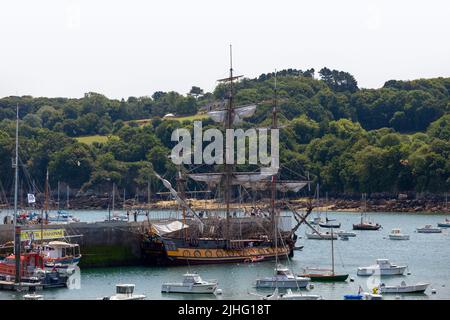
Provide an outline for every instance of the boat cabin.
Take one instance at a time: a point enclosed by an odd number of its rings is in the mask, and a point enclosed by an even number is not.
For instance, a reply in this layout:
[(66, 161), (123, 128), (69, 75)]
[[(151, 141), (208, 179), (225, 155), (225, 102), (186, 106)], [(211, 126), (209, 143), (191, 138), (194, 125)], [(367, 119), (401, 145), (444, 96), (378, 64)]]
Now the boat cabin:
[(192, 274), (189, 273), (185, 274), (184, 275), (183, 284), (192, 284), (201, 283), (202, 281), (201, 277), (197, 274), (196, 273)]
[(134, 284), (117, 284), (116, 287), (116, 294), (118, 295), (122, 295), (127, 297), (131, 297), (133, 295), (135, 286)]
[(390, 267), (392, 266), (388, 259), (377, 259), (376, 262), (376, 264), (380, 266), (382, 268)]
[(50, 259), (57, 259), (69, 257), (80, 257), (80, 246), (77, 244), (73, 244), (61, 241), (53, 241), (45, 245), (43, 249), (44, 254)]
[(284, 276), (288, 277), (293, 276), (292, 272), (289, 269), (285, 267), (277, 267), (275, 271), (276, 271), (276, 276)]

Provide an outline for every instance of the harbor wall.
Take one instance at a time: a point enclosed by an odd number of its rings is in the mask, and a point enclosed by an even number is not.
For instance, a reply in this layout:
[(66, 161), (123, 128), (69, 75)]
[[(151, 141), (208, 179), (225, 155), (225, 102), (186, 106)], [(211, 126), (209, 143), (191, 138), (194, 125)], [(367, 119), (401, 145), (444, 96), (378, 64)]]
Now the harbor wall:
[[(141, 262), (141, 249), (140, 247), (141, 239), (140, 235), (147, 223), (145, 222), (95, 222), (91, 223), (83, 222), (78, 223), (45, 225), (43, 229), (66, 229), (66, 235), (70, 237), (70, 242), (78, 243), (82, 254), (82, 258), (80, 262), (80, 267), (100, 267), (123, 266), (139, 265)], [(0, 243), (3, 244), (13, 239), (13, 225), (0, 225)], [(41, 229), (40, 225), (22, 226), (22, 230)]]

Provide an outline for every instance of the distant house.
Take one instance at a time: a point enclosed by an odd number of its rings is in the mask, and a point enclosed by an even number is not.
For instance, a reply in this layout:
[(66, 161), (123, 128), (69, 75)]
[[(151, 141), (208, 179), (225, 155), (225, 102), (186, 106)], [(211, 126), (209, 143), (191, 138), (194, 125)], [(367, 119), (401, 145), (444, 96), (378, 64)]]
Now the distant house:
[(171, 118), (176, 116), (172, 113), (169, 113), (165, 115), (164, 114), (163, 118)]
[(227, 100), (222, 100), (220, 101), (215, 101), (213, 102), (200, 107), (199, 110), (200, 113), (204, 113), (212, 111), (225, 109), (227, 105)]

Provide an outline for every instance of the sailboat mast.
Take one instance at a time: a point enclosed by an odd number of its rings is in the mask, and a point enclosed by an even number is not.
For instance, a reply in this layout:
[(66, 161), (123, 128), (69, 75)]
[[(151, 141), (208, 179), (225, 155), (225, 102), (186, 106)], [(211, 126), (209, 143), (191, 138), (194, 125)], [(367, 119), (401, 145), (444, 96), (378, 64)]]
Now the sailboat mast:
[[(44, 211), (42, 212), (43, 214), (45, 210), (46, 216), (48, 216), (49, 202), (49, 177), (48, 168), (46, 173), (45, 190), (45, 204)], [(41, 244), (43, 240), (43, 226), (44, 218), (42, 213), (41, 220)]]
[(58, 181), (57, 184), (57, 208), (59, 212), (60, 210), (60, 181)]
[[(230, 213), (231, 183), (232, 169), (232, 165), (225, 161), (225, 189), (226, 215), (226, 231), (225, 238), (228, 239), (230, 238)], [(230, 44), (230, 66), (229, 89), (229, 101), (225, 126), (226, 131), (232, 128), (232, 125), (234, 117), (234, 111), (233, 113), (234, 108), (233, 103), (234, 105), (233, 90), (233, 76), (232, 53), (232, 47)], [(231, 150), (227, 151), (231, 154)], [(229, 158), (226, 156), (226, 161)]]
[(18, 151), (19, 143), (18, 139), (19, 129), (19, 107), (17, 103), (16, 110), (16, 129), (15, 150), (15, 160), (14, 164), (15, 172), (14, 195), (14, 215), (13, 220), (14, 228), (16, 227), (17, 223), (17, 218), (18, 190)]
[[(275, 203), (276, 199), (276, 175), (272, 175), (271, 188), (271, 212), (272, 222), (275, 227), (277, 218), (276, 215)], [(272, 113), (272, 129), (277, 129), (277, 77), (276, 79), (277, 74), (275, 70), (274, 97), (274, 101)], [(274, 237), (273, 239), (275, 243), (276, 249), (276, 255), (277, 253), (277, 229), (274, 229)]]
[(115, 182), (113, 182), (112, 198), (112, 212), (114, 216), (115, 202)]
[(335, 266), (334, 257), (334, 228), (331, 228), (331, 242), (332, 256), (331, 254), (332, 260), (332, 274), (334, 277), (335, 271), (335, 269), (334, 264)]
[(20, 270), (20, 248), (21, 244), (20, 237), (20, 231), (21, 233), (20, 227), (17, 226), (17, 216), (18, 186), (18, 168), (19, 164), (18, 163), (19, 159), (18, 154), (18, 147), (19, 143), (18, 139), (19, 117), (19, 107), (17, 103), (16, 110), (16, 135), (15, 144), (16, 142), (15, 149), (15, 173), (14, 196), (14, 215), (13, 219), (14, 229), (14, 243), (15, 265), (15, 283), (21, 283)]

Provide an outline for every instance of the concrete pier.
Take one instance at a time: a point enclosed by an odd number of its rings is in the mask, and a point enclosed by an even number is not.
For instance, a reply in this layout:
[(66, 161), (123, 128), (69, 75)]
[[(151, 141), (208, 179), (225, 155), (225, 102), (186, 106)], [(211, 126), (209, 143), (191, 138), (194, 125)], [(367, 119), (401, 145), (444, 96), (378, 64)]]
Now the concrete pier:
[[(100, 267), (137, 265), (141, 263), (140, 235), (144, 227), (148, 225), (147, 222), (114, 222), (96, 222), (90, 223), (84, 222), (65, 224), (54, 224), (44, 225), (44, 229), (66, 229), (66, 235), (70, 237), (70, 242), (79, 243), (82, 256), (79, 267)], [(13, 225), (0, 225), (0, 243), (3, 244), (13, 239)], [(25, 230), (40, 230), (41, 225), (28, 225), (21, 228)], [(73, 237), (77, 235), (81, 235), (81, 237)]]

